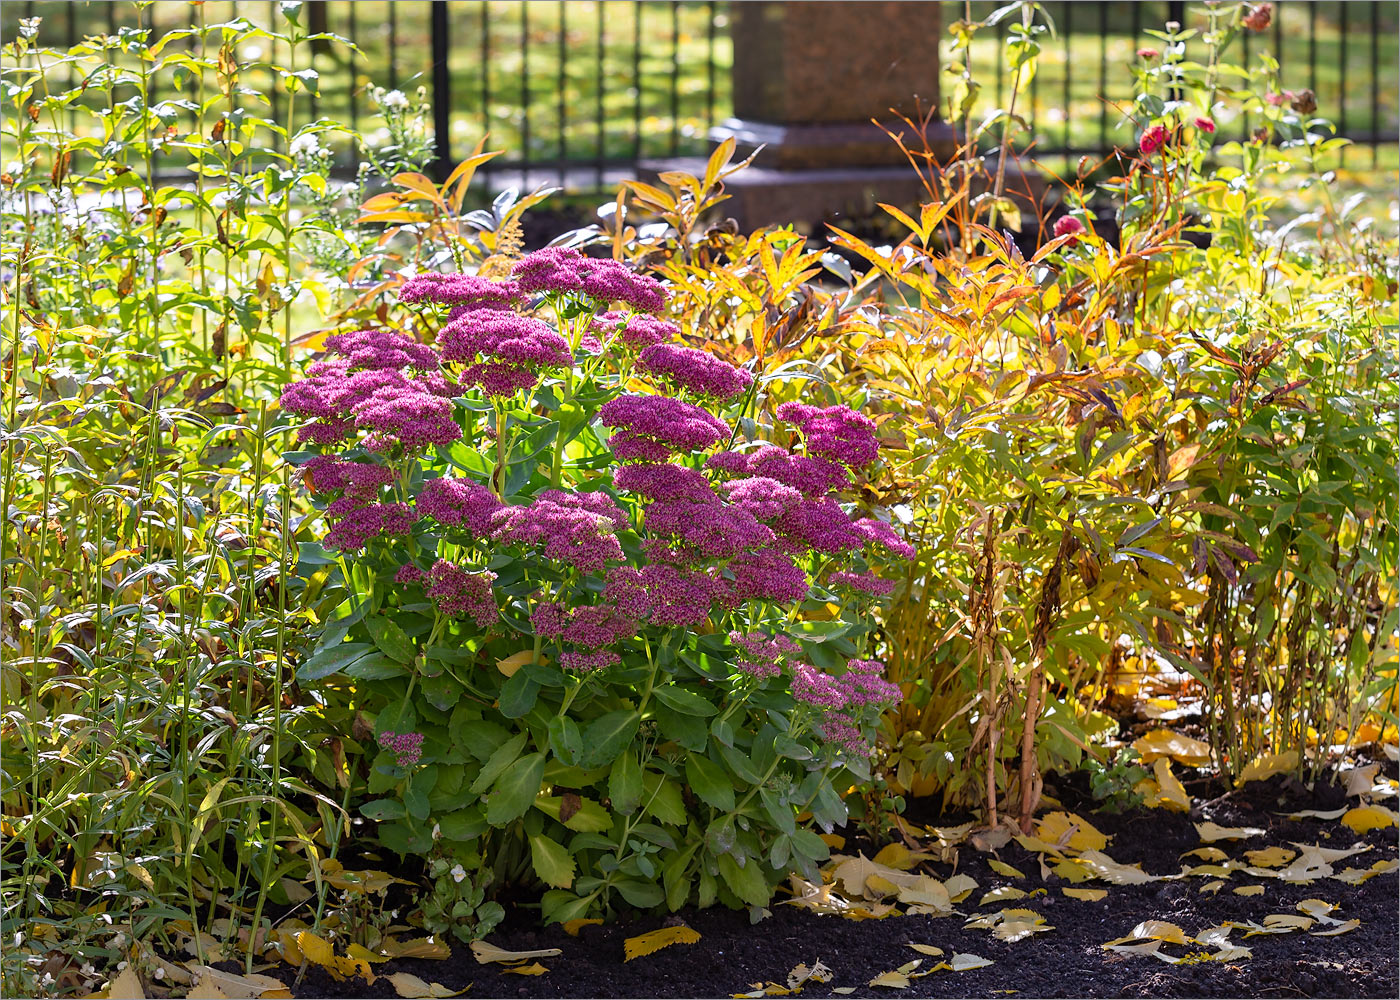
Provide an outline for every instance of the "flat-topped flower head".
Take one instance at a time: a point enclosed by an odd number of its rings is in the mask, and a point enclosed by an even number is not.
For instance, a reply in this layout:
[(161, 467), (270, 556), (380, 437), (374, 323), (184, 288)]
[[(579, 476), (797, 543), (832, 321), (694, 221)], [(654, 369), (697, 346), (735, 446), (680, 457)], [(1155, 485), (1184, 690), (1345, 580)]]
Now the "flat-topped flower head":
[(834, 555), (859, 549), (863, 543), (862, 538), (854, 531), (851, 520), (834, 500), (803, 497), (801, 501), (773, 522), (773, 526), (783, 540), (788, 550), (799, 553), (812, 550)]
[(629, 567), (616, 567), (607, 573), (603, 599), (630, 618), (660, 626), (697, 626), (705, 621), (717, 592), (716, 582), (708, 573), (665, 563), (651, 563), (640, 569)]
[(559, 490), (547, 490), (540, 493), (538, 499), (602, 516), (611, 521), (615, 530), (625, 530), (629, 525), (626, 513), (619, 508), (613, 498), (601, 490), (570, 492)]
[(877, 546), (906, 560), (913, 560), (917, 553), (915, 547), (902, 539), (891, 525), (873, 518), (859, 518), (852, 522), (852, 530), (866, 547)]
[(506, 311), (490, 309), (470, 309), (451, 319), (440, 331), (437, 337), (443, 360), (470, 363), (481, 357), (534, 370), (565, 367), (573, 363), (567, 341), (560, 335), (540, 320)]
[(846, 672), (836, 680), (843, 693), (847, 706), (852, 708), (870, 705), (890, 706), (899, 702), (904, 694), (899, 686), (884, 678), (885, 663), (875, 660), (852, 659), (848, 661)]
[(377, 736), (376, 741), (381, 748), (395, 755), (395, 763), (401, 767), (411, 767), (421, 759), (421, 750), (424, 739), (423, 734), (415, 732), (397, 733), (391, 730), (386, 730)]
[(839, 711), (847, 705), (844, 691), (836, 679), (809, 664), (800, 661), (792, 664), (792, 678), (791, 691), (793, 696), (798, 702), (829, 711)]
[(446, 560), (439, 559), (427, 572), (423, 581), (428, 596), (441, 614), (450, 617), (470, 616), (479, 627), (485, 628), (499, 619), (499, 610), (492, 587), (497, 575), (489, 571), (469, 572)]
[(438, 371), (441, 359), (433, 347), (418, 342), (406, 334), (384, 329), (363, 329), (327, 336), (325, 343), (326, 349), (345, 358), (350, 371), (365, 369), (399, 369), (412, 368), (424, 371)]
[(515, 281), (498, 281), (476, 275), (425, 273), (409, 278), (399, 289), (399, 300), (405, 303), (433, 302), (440, 305), (498, 308), (507, 308), (521, 293)]
[(645, 525), (646, 533), (654, 538), (665, 538), (678, 560), (690, 563), (729, 559), (741, 553), (770, 545), (776, 537), (773, 531), (740, 506), (715, 503), (695, 503), (685, 500), (655, 501), (646, 507)]
[(795, 489), (807, 496), (820, 497), (851, 484), (850, 475), (845, 466), (825, 459), (793, 454), (776, 445), (766, 444), (750, 452), (721, 451), (711, 456), (706, 463), (707, 467), (734, 475), (768, 478)]
[(759, 521), (767, 522), (775, 520), (802, 503), (803, 495), (799, 490), (768, 477), (751, 476), (722, 483), (720, 488), (730, 502), (746, 510)]
[(875, 597), (887, 596), (895, 590), (895, 582), (870, 573), (855, 573), (843, 571), (836, 571), (829, 576), (828, 586), (842, 588)]
[(301, 476), (313, 493), (322, 494), (344, 491), (346, 495), (365, 501), (371, 500), (378, 496), (380, 489), (393, 481), (394, 473), (389, 466), (344, 460), (329, 455), (318, 455), (301, 465)]
[(370, 432), (364, 439), (365, 448), (375, 452), (387, 451), (397, 445), (411, 452), (448, 444), (462, 437), (451, 400), (428, 392), (419, 385), (381, 387), (353, 408), (356, 426)]
[(419, 516), (428, 517), (443, 525), (462, 528), (477, 539), (487, 538), (491, 530), (493, 515), (505, 505), (485, 486), (470, 480), (446, 477), (427, 481), (416, 498), (416, 509)]
[(714, 492), (706, 476), (696, 469), (671, 463), (629, 463), (618, 466), (613, 475), (614, 485), (618, 490), (653, 500), (686, 501), (692, 503), (718, 503), (719, 499)]
[(623, 461), (663, 461), (673, 452), (704, 451), (732, 433), (726, 423), (698, 406), (671, 397), (661, 396), (622, 395), (609, 401), (598, 410), (602, 425), (618, 429), (609, 442), (616, 456)]
[(643, 313), (626, 314), (614, 311), (599, 313), (590, 325), (590, 334), (596, 339), (598, 350), (615, 342), (635, 353), (657, 344), (666, 343), (679, 336), (680, 330), (674, 323)]
[(789, 555), (775, 548), (740, 553), (726, 564), (725, 571), (730, 578), (723, 581), (724, 587), (720, 597), (722, 605), (731, 609), (754, 600), (789, 603), (805, 600), (810, 591), (810, 583), (806, 573)]
[(666, 300), (665, 292), (659, 282), (649, 276), (637, 273), (611, 258), (589, 258), (573, 248), (549, 247), (525, 255), (512, 269), (521, 292), (586, 296), (604, 305), (614, 302), (624, 302), (636, 312), (653, 313), (664, 308)]
[(801, 651), (799, 645), (784, 635), (774, 636), (764, 632), (741, 633), (737, 631), (730, 631), (728, 638), (740, 656), (735, 665), (740, 672), (759, 679), (776, 676), (780, 673), (780, 663)]
[(669, 343), (658, 343), (644, 349), (637, 359), (637, 371), (656, 377), (677, 389), (688, 391), (698, 396), (727, 401), (744, 393), (754, 383), (752, 374), (706, 352), (695, 348)]
[(777, 407), (777, 417), (799, 427), (803, 434), (808, 453), (853, 467), (863, 466), (875, 460), (878, 455), (878, 443), (874, 433), (875, 425), (871, 419), (842, 405), (820, 408), (790, 401)]
[(492, 515), (492, 540), (502, 545), (516, 545), (541, 549), (546, 557), (572, 566), (584, 572), (602, 571), (608, 562), (622, 560), (622, 551), (609, 516), (540, 497), (530, 505), (502, 507)]
[(414, 519), (407, 504), (399, 503), (364, 503), (353, 497), (344, 497), (328, 506), (326, 513), (334, 522), (324, 538), (325, 548), (349, 551), (360, 551), (372, 540), (380, 537), (405, 535), (409, 533)]

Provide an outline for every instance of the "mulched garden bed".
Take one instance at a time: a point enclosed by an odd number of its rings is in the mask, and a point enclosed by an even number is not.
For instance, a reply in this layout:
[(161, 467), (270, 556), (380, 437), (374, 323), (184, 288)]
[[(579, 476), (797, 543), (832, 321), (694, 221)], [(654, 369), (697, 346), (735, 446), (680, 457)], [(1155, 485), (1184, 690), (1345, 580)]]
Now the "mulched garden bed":
[[(527, 914), (516, 914), (488, 940), (508, 950), (562, 949), (562, 955), (541, 960), (550, 971), (530, 978), (476, 962), (467, 946), (454, 944), (450, 961), (402, 961), (375, 966), (376, 973), (407, 972), (457, 991), (471, 984), (470, 997), (725, 997), (769, 983), (784, 983), (795, 965), (822, 962), (834, 972), (829, 983), (806, 983), (803, 996), (828, 997), (838, 988), (854, 988), (855, 996), (996, 997), (1015, 995), (1050, 997), (1395, 997), (1400, 991), (1397, 963), (1397, 874), (1393, 870), (1353, 886), (1327, 877), (1299, 885), (1236, 871), (1214, 895), (1199, 891), (1207, 879), (1196, 877), (1134, 885), (1085, 884), (1109, 890), (1099, 902), (1068, 898), (1059, 891), (1069, 884), (1053, 874), (1042, 881), (1039, 856), (1013, 841), (990, 855), (962, 846), (956, 871), (974, 878), (979, 887), (956, 908), (967, 916), (1008, 906), (1034, 908), (1054, 929), (1013, 943), (995, 939), (988, 930), (964, 928), (964, 917), (896, 916), (861, 921), (820, 915), (775, 901), (771, 916), (753, 925), (747, 913), (716, 909), (627, 919), (605, 926), (587, 926), (574, 938), (560, 928), (536, 929)], [(1363, 841), (1373, 849), (1336, 864), (1361, 868), (1396, 857), (1396, 828), (1357, 834), (1335, 820), (1287, 819), (1287, 812), (1343, 805), (1339, 789), (1321, 788), (1314, 795), (1285, 779), (1273, 778), (1212, 799), (1208, 789), (1189, 814), (1140, 809), (1123, 814), (1093, 813), (1073, 785), (1056, 789), (1063, 807), (1077, 811), (1110, 839), (1105, 852), (1121, 864), (1139, 864), (1147, 873), (1167, 875), (1196, 860), (1180, 855), (1203, 845), (1194, 822), (1263, 828), (1265, 835), (1217, 844), (1232, 857), (1274, 845), (1313, 844), (1340, 849)], [(1108, 952), (1103, 943), (1129, 935), (1145, 919), (1170, 921), (1191, 934), (1228, 921), (1263, 923), (1267, 914), (1295, 914), (1298, 903), (1311, 898), (1336, 904), (1335, 919), (1361, 921), (1355, 930), (1334, 937), (1295, 933), (1246, 937), (1237, 930), (1231, 943), (1252, 949), (1251, 958), (1171, 965), (1151, 956)], [(936, 971), (899, 990), (868, 985), (873, 978), (921, 957), (907, 943), (934, 944), (946, 953), (972, 953), (994, 964), (963, 972)], [(293, 969), (267, 970), (289, 982), (296, 997), (395, 997), (389, 980), (336, 982), (316, 967), (295, 984)], [(623, 960), (623, 939), (682, 921), (702, 936), (694, 945), (675, 945), (629, 963)], [(978, 906), (982, 893), (1009, 884), (1048, 892), (1020, 901)], [(947, 826), (915, 800), (906, 819), (915, 823)], [(1023, 881), (999, 874), (987, 864), (995, 858), (1026, 873)], [(926, 861), (922, 869), (944, 880), (954, 873), (952, 865)], [(1240, 896), (1233, 889), (1262, 884), (1263, 894)], [(861, 849), (855, 835), (843, 853)], [(924, 957), (922, 970), (940, 960)]]

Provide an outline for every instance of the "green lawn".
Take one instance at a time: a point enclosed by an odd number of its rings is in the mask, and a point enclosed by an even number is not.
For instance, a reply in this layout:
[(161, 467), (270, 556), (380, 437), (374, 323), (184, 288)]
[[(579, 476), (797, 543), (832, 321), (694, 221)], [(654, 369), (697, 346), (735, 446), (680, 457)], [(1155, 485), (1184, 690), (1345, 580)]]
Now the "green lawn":
[[(493, 145), (531, 163), (590, 163), (704, 150), (706, 125), (731, 111), (728, 4), (703, 2), (456, 0), (450, 4), (453, 152), (461, 156), (487, 130)], [(1093, 149), (1130, 140), (1131, 132), (1116, 107), (1131, 91), (1130, 65), (1138, 46), (1157, 43), (1144, 33), (1167, 20), (1167, 3), (1114, 4), (1054, 2), (1042, 6), (1057, 28), (1056, 38), (1047, 38), (1029, 108), (1041, 149)], [(1279, 28), (1251, 41), (1280, 48), (1285, 87), (1315, 87), (1320, 114), (1345, 123), (1349, 133), (1394, 133), (1400, 125), (1396, 4), (1285, 1), (1277, 5)], [(338, 48), (315, 56), (322, 92), (315, 113), (372, 129), (366, 90), (372, 84), (412, 89), (430, 83), (430, 5), (424, 0), (386, 4), (333, 1), (325, 5), (327, 29), (357, 39), (359, 55)], [(0, 22), (6, 38), (12, 37), (16, 18), (30, 12), (46, 18), (40, 40), (57, 46), (66, 40), (70, 23), (75, 36), (106, 31), (110, 23), (135, 24), (135, 6), (128, 3), (5, 3)], [(973, 63), (983, 87), (982, 112), (998, 106), (1000, 44), (990, 29), (974, 44)], [(268, 61), (286, 62), (286, 46), (249, 44), (240, 51), (249, 84), (265, 90)], [(238, 13), (264, 25), (275, 15), (273, 3), (211, 0), (202, 7), (208, 24)], [(158, 33), (180, 26), (193, 15), (190, 4), (166, 2), (148, 8)], [(1357, 149), (1349, 154), (1346, 167), (1384, 169), (1393, 164), (1393, 142), (1388, 150)], [(1316, 6), (1316, 65), (1309, 67), (1309, 26)], [(1377, 79), (1371, 73), (1372, 11), (1376, 12)], [(945, 25), (961, 13), (962, 4), (946, 3)], [(974, 17), (987, 15), (997, 4), (973, 3)], [(1228, 131), (1243, 131), (1244, 121), (1221, 122)], [(1339, 32), (1343, 12), (1350, 22), (1346, 37)], [(392, 11), (398, 44), (390, 49)]]

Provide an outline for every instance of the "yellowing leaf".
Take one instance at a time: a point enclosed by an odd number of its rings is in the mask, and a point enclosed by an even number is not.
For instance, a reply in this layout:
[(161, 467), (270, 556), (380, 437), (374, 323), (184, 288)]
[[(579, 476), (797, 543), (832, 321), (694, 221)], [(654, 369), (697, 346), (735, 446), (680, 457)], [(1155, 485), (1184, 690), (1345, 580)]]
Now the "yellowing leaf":
[(978, 905), (983, 906), (995, 903), (1025, 898), (1027, 894), (1025, 890), (1011, 886), (1004, 886), (990, 891), (983, 895)]
[(1358, 928), (1361, 924), (1360, 919), (1350, 919), (1324, 931), (1311, 931), (1309, 936), (1336, 936), (1347, 933)]
[(901, 903), (921, 906), (945, 915), (952, 912), (952, 900), (945, 884), (931, 876), (920, 876), (916, 882), (898, 888), (898, 898)]
[(333, 949), (329, 942), (309, 931), (299, 931), (293, 936), (298, 948), (308, 962), (328, 968), (333, 968), (335, 964), (335, 957)]
[(954, 903), (960, 902), (968, 897), (978, 884), (974, 879), (964, 874), (956, 874), (944, 882), (944, 887), (948, 893), (950, 900)]
[(523, 650), (497, 661), (496, 665), (499, 671), (508, 678), (512, 676), (522, 667), (535, 661), (535, 653), (531, 650)]
[(955, 954), (949, 963), (951, 970), (957, 972), (990, 966), (993, 962), (980, 956), (971, 953)]
[(1198, 894), (1210, 894), (1215, 895), (1224, 887), (1225, 882), (1217, 879), (1206, 883), (1199, 887)]
[(1123, 940), (1146, 939), (1163, 941), (1169, 943), (1184, 945), (1195, 942), (1193, 938), (1189, 938), (1180, 927), (1170, 922), (1152, 919), (1141, 922), (1135, 927), (1131, 935)]
[(624, 960), (628, 961), (649, 955), (663, 948), (676, 944), (694, 944), (702, 938), (699, 933), (685, 925), (663, 928), (624, 940)]
[(941, 957), (944, 953), (942, 949), (932, 945), (919, 943), (909, 942), (907, 946), (922, 954), (932, 957)]
[(925, 852), (917, 852), (911, 851), (901, 843), (891, 843), (882, 848), (873, 859), (874, 864), (886, 866), (901, 871), (908, 871), (921, 861), (929, 859), (933, 856)]
[(291, 995), (281, 981), (269, 976), (254, 974), (246, 976), (224, 971), (196, 963), (189, 963), (186, 968), (197, 977), (200, 985), (218, 989), (221, 994), (233, 1000), (259, 1000), (259, 998)]
[(571, 920), (565, 921), (562, 926), (565, 932), (571, 936), (577, 937), (583, 927), (593, 925), (600, 925), (604, 922), (599, 918), (577, 918)]
[(847, 839), (842, 835), (826, 833), (817, 835), (830, 849), (839, 851), (844, 848)]
[(1357, 833), (1364, 833), (1370, 830), (1386, 828), (1397, 824), (1397, 814), (1378, 805), (1370, 804), (1349, 809), (1341, 818), (1341, 823)]
[(527, 965), (519, 965), (507, 967), (503, 971), (507, 973), (513, 973), (528, 976), (539, 976), (548, 972), (548, 969), (538, 962), (534, 962)]
[(1259, 867), (1272, 868), (1285, 864), (1296, 856), (1297, 852), (1281, 846), (1272, 846), (1265, 849), (1246, 851), (1245, 853), (1251, 864)]
[(1103, 889), (1095, 889), (1063, 887), (1061, 890), (1063, 895), (1067, 897), (1086, 901), (1095, 902), (1102, 900), (1108, 895), (1107, 890)]
[(1205, 861), (1228, 861), (1230, 856), (1219, 848), (1207, 846), (1194, 849), (1182, 853), (1181, 857), (1187, 857), (1191, 856), (1198, 857)]
[(1194, 824), (1202, 841), (1207, 843), (1211, 843), (1223, 840), (1240, 840), (1264, 835), (1265, 831), (1259, 828), (1245, 827), (1222, 827), (1212, 822)]
[(484, 940), (471, 942), (470, 948), (479, 964), (498, 963), (513, 963), (531, 959), (557, 956), (563, 954), (559, 948), (553, 948), (524, 951), (509, 951), (495, 946)]
[(1021, 879), (1025, 878), (1024, 874), (1016, 868), (1008, 864), (997, 859), (988, 859), (988, 865), (991, 869), (999, 874), (1009, 877)]
[(1171, 758), (1184, 765), (1195, 767), (1207, 766), (1210, 762), (1210, 750), (1209, 745), (1201, 741), (1164, 729), (1157, 729), (1145, 734), (1133, 743), (1133, 747), (1140, 755), (1144, 763), (1152, 763), (1161, 758)]
[(1048, 814), (1036, 822), (1036, 836), (1049, 843), (1077, 851), (1092, 850), (1101, 850), (1107, 846), (1108, 838), (1087, 821), (1077, 815), (1056, 811)]
[(106, 995), (114, 1000), (144, 1000), (145, 994), (139, 977), (132, 965), (128, 964), (109, 983)]
[(417, 958), (439, 960), (445, 960), (451, 957), (450, 948), (439, 939), (423, 937), (400, 941), (390, 936), (385, 936), (379, 943), (379, 949), (384, 958)]
[(1337, 924), (1341, 922), (1330, 916), (1337, 906), (1324, 900), (1313, 898), (1308, 898), (1297, 903), (1295, 908), (1300, 912), (1316, 920), (1329, 924)]
[(1297, 750), (1290, 750), (1282, 753), (1262, 755), (1245, 766), (1237, 781), (1237, 788), (1250, 781), (1265, 779), (1274, 775), (1293, 771), (1298, 765), (1299, 758)]
[(394, 987), (398, 996), (410, 1000), (430, 1000), (430, 998), (447, 998), (457, 996), (467, 991), (471, 984), (459, 990), (452, 990), (438, 983), (431, 983), (411, 974), (399, 972), (385, 976)]
[(1145, 883), (1159, 880), (1164, 877), (1147, 874), (1135, 865), (1122, 865), (1101, 851), (1083, 851), (1079, 860), (1088, 867), (1093, 874), (1110, 883), (1124, 885)]
[(1154, 762), (1154, 773), (1158, 789), (1157, 801), (1149, 804), (1180, 812), (1189, 812), (1191, 805), (1190, 799), (1181, 783), (1172, 772), (1169, 759), (1161, 756)]
[(874, 987), (880, 987), (900, 989), (907, 989), (911, 984), (909, 977), (897, 971), (889, 971), (881, 974), (869, 981), (868, 985)]
[(229, 1000), (228, 996), (212, 979), (202, 978), (186, 994), (186, 1000)]
[(1251, 885), (1249, 886), (1239, 887), (1232, 890), (1234, 894), (1241, 896), (1255, 896), (1262, 895), (1265, 891), (1263, 885)]

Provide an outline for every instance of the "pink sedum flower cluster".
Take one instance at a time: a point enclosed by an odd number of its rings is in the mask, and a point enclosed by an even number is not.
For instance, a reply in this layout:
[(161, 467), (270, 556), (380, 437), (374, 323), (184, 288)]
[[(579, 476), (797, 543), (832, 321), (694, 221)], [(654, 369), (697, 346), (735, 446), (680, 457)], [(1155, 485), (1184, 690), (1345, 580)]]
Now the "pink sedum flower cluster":
[(751, 374), (701, 350), (671, 343), (657, 343), (644, 349), (637, 358), (637, 371), (654, 377), (676, 389), (687, 391), (696, 396), (726, 402), (746, 392), (754, 382)]
[(403, 565), (394, 578), (399, 583), (421, 583), (438, 611), (446, 617), (455, 618), (468, 614), (480, 628), (487, 628), (499, 619), (499, 609), (492, 587), (496, 575), (488, 571), (470, 572), (446, 560), (439, 559), (426, 573), (411, 564)]
[(639, 313), (655, 313), (665, 307), (666, 298), (662, 286), (653, 278), (633, 271), (621, 263), (610, 258), (590, 258), (573, 248), (549, 247), (526, 255), (513, 267), (513, 274), (521, 293), (542, 293), (556, 295), (581, 295), (602, 303), (622, 302)]
[(396, 733), (390, 729), (378, 734), (377, 741), (379, 746), (395, 755), (395, 763), (401, 767), (411, 767), (421, 759), (421, 753), (424, 736), (418, 732)]
[(827, 742), (853, 755), (869, 753), (869, 747), (861, 733), (857, 713), (864, 708), (874, 706), (888, 707), (898, 703), (903, 696), (900, 688), (883, 677), (884, 664), (876, 660), (851, 659), (840, 677), (827, 674), (808, 664), (800, 662), (793, 665), (792, 693), (795, 700), (819, 711), (823, 717), (818, 730)]

